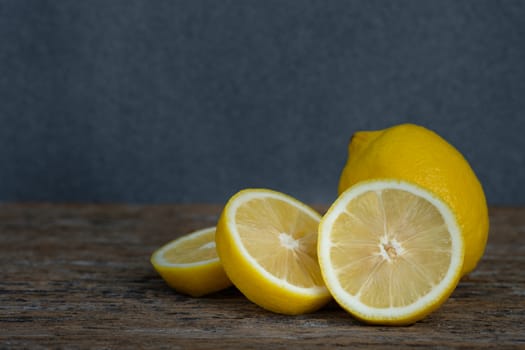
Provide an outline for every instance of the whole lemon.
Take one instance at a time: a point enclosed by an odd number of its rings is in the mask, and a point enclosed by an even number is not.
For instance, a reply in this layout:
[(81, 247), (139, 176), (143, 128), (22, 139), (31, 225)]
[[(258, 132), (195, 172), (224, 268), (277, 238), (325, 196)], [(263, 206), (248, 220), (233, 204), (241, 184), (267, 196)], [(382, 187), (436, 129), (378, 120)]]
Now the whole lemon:
[(488, 235), (489, 223), (487, 203), (481, 184), (467, 161), (458, 150), (434, 132), (423, 127), (411, 124), (402, 124), (382, 130), (356, 132), (351, 139), (348, 148), (349, 153), (347, 162), (342, 172), (339, 183), (339, 194), (358, 181), (383, 178), (396, 178), (413, 182), (435, 193), (449, 205), (455, 214), (464, 238), (465, 252), (462, 274), (466, 275), (474, 269), (484, 253)]

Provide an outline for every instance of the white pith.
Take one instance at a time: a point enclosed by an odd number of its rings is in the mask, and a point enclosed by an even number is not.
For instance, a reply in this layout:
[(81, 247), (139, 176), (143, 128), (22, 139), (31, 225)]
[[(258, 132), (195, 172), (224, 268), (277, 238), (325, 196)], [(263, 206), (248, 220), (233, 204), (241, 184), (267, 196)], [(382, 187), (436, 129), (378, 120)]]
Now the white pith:
[(294, 250), (299, 248), (299, 241), (293, 238), (290, 234), (283, 232), (282, 232), (278, 235), (281, 246), (283, 247), (290, 250)]

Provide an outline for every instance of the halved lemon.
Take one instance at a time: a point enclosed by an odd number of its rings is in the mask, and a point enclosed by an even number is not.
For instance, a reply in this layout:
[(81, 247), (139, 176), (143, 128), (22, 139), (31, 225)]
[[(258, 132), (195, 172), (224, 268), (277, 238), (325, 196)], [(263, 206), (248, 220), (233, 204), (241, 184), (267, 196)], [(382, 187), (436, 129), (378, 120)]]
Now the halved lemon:
[(328, 302), (331, 297), (323, 282), (317, 259), (317, 230), (321, 217), (316, 211), (297, 200), (280, 192), (264, 189), (247, 189), (239, 192), (230, 199), (224, 208), (218, 223), (216, 236), (217, 250), (226, 273), (233, 283), (249, 300), (266, 309), (277, 313), (288, 314), (300, 314), (315, 311)]
[(215, 227), (209, 227), (186, 235), (170, 242), (160, 248), (153, 253), (150, 260), (155, 269), (166, 282), (169, 286), (182, 293), (196, 297), (201, 296), (224, 289), (232, 285), (224, 271), (216, 252), (215, 239)]
[(336, 301), (345, 309), (359, 319), (368, 323), (401, 325), (414, 323), (438, 308), (454, 290), (461, 276), (464, 253), (464, 243), (455, 215), (444, 202), (428, 190), (411, 183), (394, 180), (376, 180), (357, 183), (346, 191), (335, 201), (321, 221), (319, 228), (318, 254), (321, 271), (327, 286)]

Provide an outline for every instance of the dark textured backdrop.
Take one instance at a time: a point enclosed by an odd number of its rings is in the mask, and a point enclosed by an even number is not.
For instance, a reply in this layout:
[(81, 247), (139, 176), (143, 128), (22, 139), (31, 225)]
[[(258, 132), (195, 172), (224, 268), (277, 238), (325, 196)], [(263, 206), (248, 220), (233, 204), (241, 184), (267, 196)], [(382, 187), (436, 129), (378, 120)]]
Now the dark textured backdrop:
[(260, 1), (136, 1), (0, 0), (0, 201), (224, 202), (231, 194), (246, 186), (275, 188), (309, 202), (328, 202), (335, 197), (338, 177), (344, 163), (348, 139), (356, 129), (378, 129), (409, 120), (437, 131), (465, 154), (484, 185), (490, 204), (525, 204), (525, 1)]

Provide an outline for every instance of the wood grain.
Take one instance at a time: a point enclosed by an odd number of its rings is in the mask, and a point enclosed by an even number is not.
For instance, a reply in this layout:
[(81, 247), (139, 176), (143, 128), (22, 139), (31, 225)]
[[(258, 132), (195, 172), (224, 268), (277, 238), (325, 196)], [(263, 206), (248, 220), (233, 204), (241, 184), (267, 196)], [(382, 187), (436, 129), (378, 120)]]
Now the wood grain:
[(478, 269), (462, 281), (446, 304), (424, 320), (408, 327), (383, 327), (362, 325), (333, 303), (315, 313), (298, 316), (284, 316), (265, 311), (248, 301), (234, 287), (207, 297), (196, 299), (179, 294), (168, 288), (150, 266), (149, 257), (154, 250), (168, 241), (193, 230), (214, 225), (222, 207), (215, 205), (167, 205), (163, 206), (4, 204), (0, 207), (0, 348), (161, 348), (178, 349), (253, 348), (270, 347), (274, 349), (305, 348), (363, 347), (384, 348), (394, 347), (413, 348), (433, 347), (444, 348), (525, 348), (525, 208), (491, 208), (491, 231), (486, 253)]

